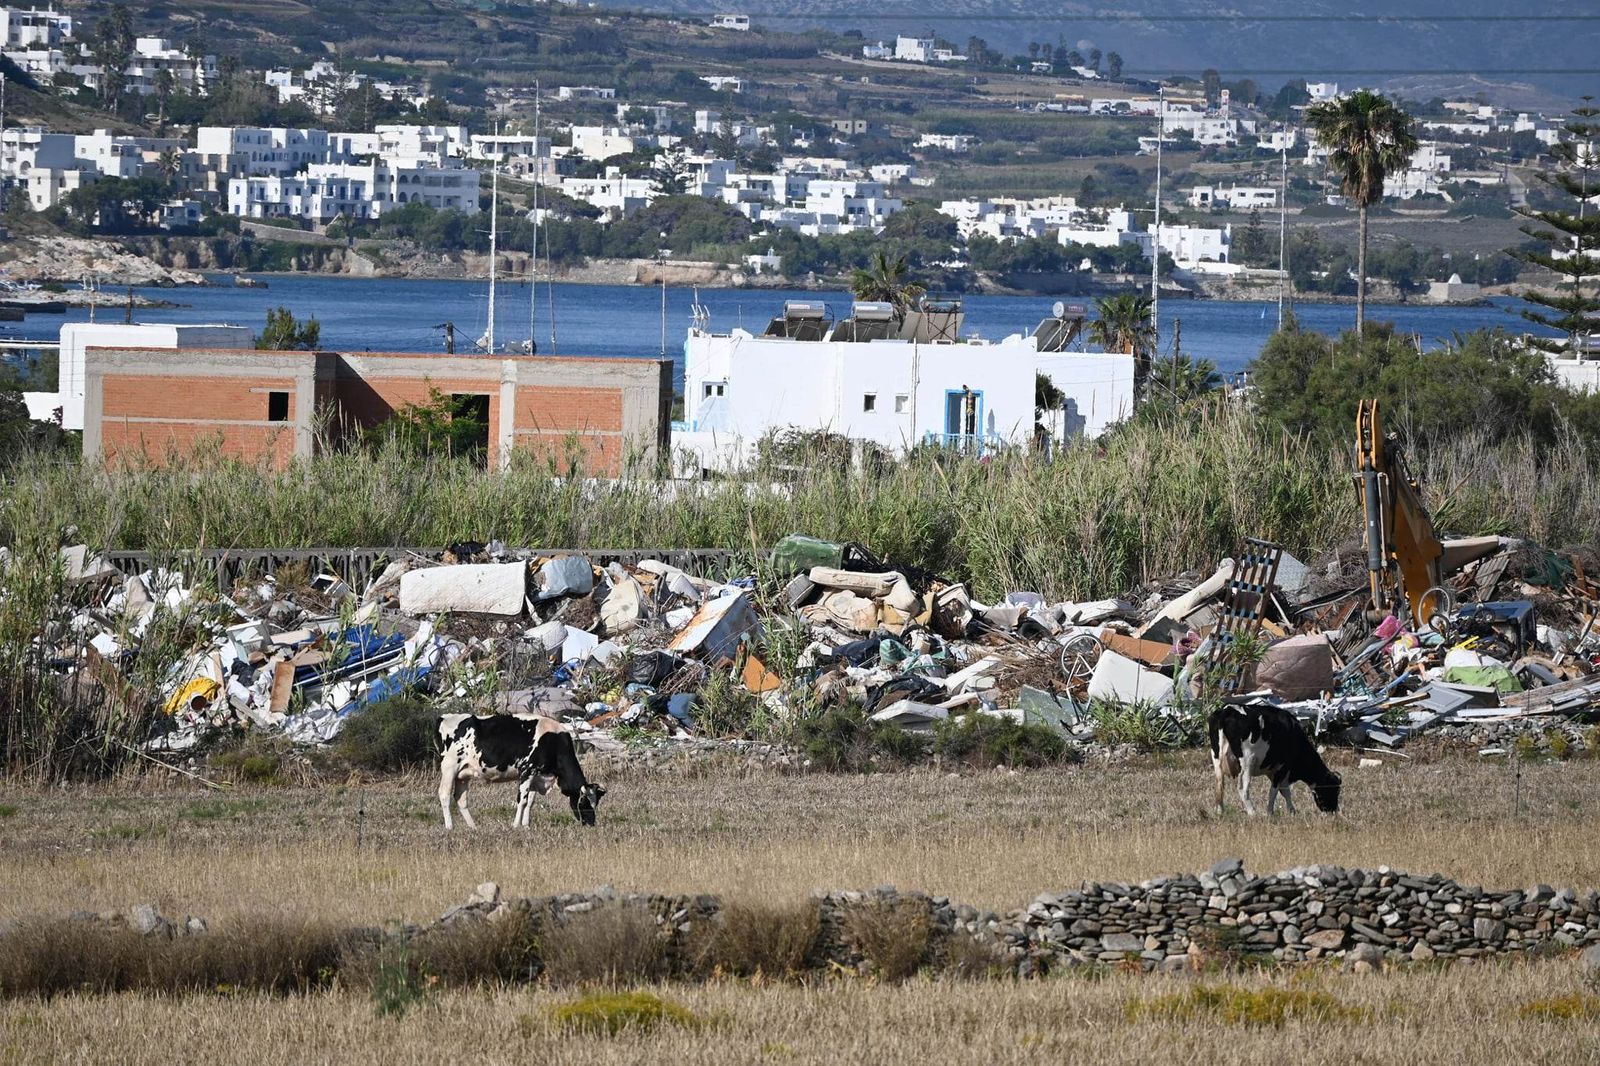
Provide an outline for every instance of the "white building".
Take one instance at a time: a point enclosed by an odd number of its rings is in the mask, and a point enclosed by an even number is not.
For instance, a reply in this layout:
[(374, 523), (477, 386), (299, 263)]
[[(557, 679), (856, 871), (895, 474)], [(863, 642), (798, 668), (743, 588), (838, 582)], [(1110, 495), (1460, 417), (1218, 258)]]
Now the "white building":
[(324, 225), (339, 216), (356, 220), (381, 218), (385, 213), (411, 203), (423, 203), (437, 210), (454, 210), (471, 215), (479, 211), (480, 174), (475, 170), (458, 167), (436, 167), (385, 161), (365, 163), (311, 164), (303, 174), (235, 178), (228, 183), (228, 211), (246, 218), (294, 218)]
[(1247, 211), (1275, 207), (1277, 203), (1277, 189), (1269, 187), (1236, 187), (1227, 188), (1208, 186), (1197, 186), (1190, 189), (1187, 196), (1189, 206), (1203, 210), (1215, 207), (1222, 207), (1232, 211)]
[(637, 146), (635, 139), (614, 128), (593, 126), (572, 126), (571, 131), (571, 146), (574, 153), (592, 161), (603, 161), (614, 157), (633, 153)]
[(0, 7), (0, 50), (48, 50), (58, 48), (73, 35), (74, 24), (71, 15), (56, 12), (53, 8), (41, 10)]
[[(849, 322), (830, 323), (822, 302), (792, 304), (759, 336), (740, 328), (724, 334), (692, 327), (685, 343), (685, 421), (674, 426), (673, 445), (685, 473), (735, 469), (753, 455), (757, 442), (769, 432), (790, 427), (836, 433), (899, 453), (926, 441), (979, 455), (999, 447), (1026, 445), (1035, 440), (1037, 420), (1057, 442), (1097, 434), (1132, 411), (1132, 357), (1104, 353), (1052, 351), (1033, 335), (1017, 333), (994, 343), (960, 337), (960, 311), (937, 314), (912, 313), (904, 324), (894, 321), (886, 305), (854, 305)], [(1043, 374), (1067, 396), (1064, 410), (1035, 418), (1036, 377)], [(1035, 333), (1062, 338), (1049, 319)]]
[[(1159, 228), (1159, 245), (1161, 250), (1171, 257), (1179, 269), (1192, 269), (1203, 263), (1228, 263), (1231, 244), (1231, 226), (1220, 229), (1163, 223)], [(1147, 230), (1136, 235), (1145, 257), (1150, 257), (1151, 235)]]
[[(61, 424), (64, 429), (81, 431), (85, 424), (85, 352), (90, 347), (158, 349), (174, 350), (174, 375), (182, 375), (182, 357), (176, 353), (186, 349), (250, 349), (255, 345), (252, 331), (245, 327), (225, 325), (129, 324), (119, 323), (68, 323), (60, 328), (58, 391), (24, 393), (30, 419), (53, 420), (55, 410), (61, 410)], [(104, 412), (97, 410), (89, 413), (98, 421)], [(133, 419), (137, 421), (155, 421), (154, 429), (160, 429), (159, 420)]]
[(1312, 103), (1323, 102), (1337, 99), (1340, 95), (1338, 83), (1328, 82), (1306, 82), (1306, 89)]
[(1122, 208), (1099, 211), (1094, 218), (1088, 217), (1057, 230), (1057, 239), (1063, 245), (1079, 245), (1093, 247), (1113, 248), (1125, 243), (1139, 244), (1148, 257), (1148, 236), (1134, 230), (1134, 224), (1131, 212)]
[(722, 92), (743, 93), (746, 87), (746, 81), (741, 77), (729, 75), (707, 75), (699, 77), (701, 81), (706, 83), (714, 91)]
[(412, 164), (449, 166), (465, 157), (472, 139), (469, 129), (464, 125), (437, 125), (383, 124), (373, 127), (378, 139), (377, 154), (388, 160)]
[(1406, 170), (1385, 175), (1384, 196), (1391, 198), (1406, 200), (1421, 195), (1441, 195), (1451, 169), (1452, 157), (1441, 149), (1437, 142), (1421, 142), (1413, 155)]
[(619, 124), (627, 123), (633, 128), (659, 133), (665, 133), (671, 131), (673, 108), (665, 105), (647, 105), (627, 103), (618, 103), (615, 110), (616, 120)]
[(245, 127), (199, 127), (196, 134), (196, 150), (202, 155), (227, 160), (227, 173), (232, 177), (292, 174), (311, 164), (328, 162), (332, 156), (328, 131), (317, 129)]
[(1298, 139), (1298, 131), (1293, 128), (1281, 129), (1258, 134), (1258, 148), (1274, 152), (1285, 152), (1293, 150), (1296, 146)]
[(934, 61), (934, 40), (930, 38), (921, 38), (898, 36), (895, 43), (893, 58), (902, 61), (922, 63), (930, 63)]
[(748, 32), (751, 28), (750, 16), (746, 14), (728, 13), (720, 13), (715, 15), (710, 19), (709, 24), (712, 28)]
[(558, 100), (564, 101), (590, 99), (601, 100), (613, 100), (616, 96), (616, 90), (612, 87), (590, 86), (559, 86), (556, 95)]
[(921, 135), (914, 146), (920, 148), (929, 148), (958, 153), (966, 153), (979, 143), (976, 136), (968, 134), (944, 134), (926, 133)]
[(880, 229), (890, 216), (902, 208), (903, 200), (886, 196), (883, 182), (868, 181), (817, 179), (808, 182), (804, 206), (807, 211), (835, 218), (842, 224), (855, 229)]
[(863, 45), (862, 52), (864, 59), (885, 60), (893, 59), (895, 55), (895, 48), (881, 41), (875, 43)]
[(569, 177), (561, 179), (561, 192), (565, 195), (588, 203), (610, 213), (614, 217), (627, 217), (647, 205), (656, 193), (650, 178), (629, 178), (622, 176), (620, 168), (610, 167), (604, 177), (588, 178)]

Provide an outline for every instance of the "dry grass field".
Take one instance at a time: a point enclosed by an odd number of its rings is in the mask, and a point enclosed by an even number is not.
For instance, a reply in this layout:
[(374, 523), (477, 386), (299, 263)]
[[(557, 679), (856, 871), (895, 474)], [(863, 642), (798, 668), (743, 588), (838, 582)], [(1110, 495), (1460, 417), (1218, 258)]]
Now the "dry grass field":
[[(1187, 1061), (1253, 1066), (1403, 1062), (1411, 1066), (1462, 1066), (1467, 1063), (1576, 1065), (1600, 1058), (1600, 1029), (1567, 964), (1544, 963), (1350, 975), (1325, 972), (1215, 979), (1114, 976), (1098, 981), (1064, 978), (1022, 983), (919, 982), (895, 987), (841, 980), (810, 987), (719, 983), (658, 988), (659, 995), (692, 1011), (694, 1023), (607, 1035), (569, 1032), (552, 1024), (551, 1011), (576, 993), (526, 990), (445, 993), (398, 1017), (378, 1017), (365, 998), (337, 992), (300, 998), (212, 997), (179, 999), (130, 995), (0, 1004), (0, 1056), (8, 1063), (99, 1061), (157, 1066), (175, 1062), (290, 1064), (321, 1062), (407, 1066), (414, 1063), (695, 1063), (710, 1066), (757, 1063), (985, 1064), (1039, 1062), (1118, 1064)], [(1190, 995), (1201, 988), (1263, 993), (1243, 1001), (1244, 1012), (1191, 1004)], [(1301, 1010), (1275, 1025), (1271, 1004), (1277, 1001)]]
[[(1155, 765), (1017, 773), (909, 773), (860, 777), (753, 775), (731, 769), (610, 775), (599, 827), (586, 831), (548, 802), (530, 831), (512, 832), (510, 786), (475, 789), (480, 830), (444, 833), (430, 779), (219, 791), (148, 778), (79, 789), (7, 790), (0, 798), (0, 919), (156, 902), (164, 914), (200, 914), (217, 923), (272, 914), (371, 925), (392, 917), (426, 922), (487, 878), (518, 895), (615, 885), (619, 890), (705, 891), (752, 900), (790, 900), (818, 889), (896, 884), (1002, 909), (1087, 878), (1138, 879), (1239, 855), (1256, 872), (1318, 862), (1435, 871), (1491, 887), (1600, 886), (1598, 760), (1513, 767), (1465, 757), (1393, 759), (1374, 769), (1346, 765), (1347, 815), (1251, 819), (1209, 811), (1209, 765), (1195, 752)], [(808, 986), (715, 982), (655, 989), (691, 1012), (690, 1022), (608, 1035), (564, 1031), (549, 1013), (577, 992), (534, 988), (438, 991), (400, 1017), (379, 1017), (367, 994), (343, 988), (302, 997), (113, 995), (0, 1001), (0, 1061), (419, 1062), (439, 1061), (948, 1062), (1077, 1061), (1140, 1062), (1173, 1053), (1229, 1062), (1579, 1062), (1600, 1060), (1600, 1005), (1568, 959), (1355, 975), (1320, 969), (1195, 977), (1065, 976), (1024, 983), (920, 980), (898, 987), (845, 977)]]
[(595, 887), (783, 899), (831, 888), (868, 888), (888, 883), (997, 909), (1024, 905), (1042, 890), (1076, 886), (1083, 878), (1128, 880), (1205, 868), (1218, 858), (1238, 855), (1257, 872), (1319, 862), (1438, 872), (1492, 887), (1522, 887), (1534, 882), (1600, 888), (1599, 760), (1522, 766), (1520, 787), (1506, 762), (1452, 757), (1436, 761), (1392, 759), (1376, 769), (1343, 765), (1347, 802), (1339, 819), (1310, 813), (1251, 821), (1231, 805), (1220, 820), (1210, 808), (1210, 763), (1192, 751), (1159, 765), (957, 774), (918, 772), (865, 776), (744, 774), (731, 769), (601, 776), (611, 788), (594, 829), (578, 827), (560, 801), (543, 800), (530, 831), (511, 831), (512, 785), (476, 786), (470, 794), (481, 828), (444, 832), (431, 776), (310, 788), (242, 788), (212, 793), (185, 779), (6, 793), (0, 827), (0, 919), (34, 913), (116, 909), (144, 901), (213, 919), (267, 912), (354, 922), (430, 919), (488, 878), (515, 894), (534, 895)]

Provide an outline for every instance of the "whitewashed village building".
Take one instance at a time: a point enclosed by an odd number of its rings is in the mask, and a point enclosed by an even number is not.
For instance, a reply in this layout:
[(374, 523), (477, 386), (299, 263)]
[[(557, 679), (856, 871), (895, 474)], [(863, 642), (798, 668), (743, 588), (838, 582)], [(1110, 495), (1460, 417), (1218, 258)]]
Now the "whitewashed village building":
[[(1128, 355), (1069, 350), (1082, 327), (1084, 308), (1061, 305), (1030, 334), (1016, 333), (995, 342), (963, 337), (960, 301), (927, 301), (900, 321), (889, 304), (852, 304), (846, 318), (834, 322), (824, 301), (789, 301), (759, 336), (741, 328), (719, 334), (704, 321), (691, 328), (685, 343), (685, 421), (674, 426), (673, 444), (681, 474), (733, 470), (751, 459), (762, 436), (786, 428), (828, 431), (899, 453), (928, 443), (976, 454), (1035, 442), (1040, 427), (1046, 440), (1059, 443), (1099, 432), (1132, 412), (1133, 367)], [(1061, 410), (1035, 413), (1036, 376), (1045, 375), (1067, 398)]]

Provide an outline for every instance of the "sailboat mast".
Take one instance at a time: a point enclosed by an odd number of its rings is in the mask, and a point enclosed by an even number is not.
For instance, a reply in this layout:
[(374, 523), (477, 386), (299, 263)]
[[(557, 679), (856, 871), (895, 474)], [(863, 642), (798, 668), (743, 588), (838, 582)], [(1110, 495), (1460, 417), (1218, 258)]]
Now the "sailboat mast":
[(529, 354), (536, 353), (537, 266), (539, 237), (542, 221), (539, 211), (539, 189), (542, 176), (542, 166), (539, 153), (540, 121), (540, 93), (538, 79), (535, 83), (535, 107), (533, 149), (533, 187), (530, 195), (534, 226), (530, 257), (530, 269), (529, 340), (528, 344)]
[(491, 185), (491, 223), (489, 257), (489, 290), (486, 333), (487, 351), (492, 354), (495, 349), (496, 285), (498, 185), (498, 168), (495, 161), (491, 159), (492, 180)]

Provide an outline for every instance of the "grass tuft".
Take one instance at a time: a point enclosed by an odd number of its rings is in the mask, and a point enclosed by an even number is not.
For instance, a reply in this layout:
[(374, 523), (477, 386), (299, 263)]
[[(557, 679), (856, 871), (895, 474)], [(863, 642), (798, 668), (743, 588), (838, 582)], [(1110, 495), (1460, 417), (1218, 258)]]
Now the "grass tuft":
[(704, 931), (689, 948), (690, 963), (698, 973), (781, 979), (795, 976), (805, 970), (816, 954), (820, 929), (820, 909), (813, 899), (786, 905), (730, 903), (722, 908), (716, 921), (704, 927)]
[(1518, 1013), (1522, 1018), (1553, 1021), (1588, 1021), (1600, 1019), (1600, 999), (1592, 995), (1574, 993), (1565, 995), (1533, 1000), (1521, 1006)]
[(887, 981), (903, 981), (913, 976), (930, 961), (932, 924), (926, 901), (915, 899), (873, 900), (848, 908), (844, 913), (845, 930), (851, 941), (870, 965), (874, 974)]
[(569, 1002), (550, 1007), (550, 1019), (558, 1029), (590, 1035), (614, 1036), (626, 1032), (648, 1032), (664, 1025), (696, 1030), (706, 1024), (704, 1019), (682, 1006), (649, 992), (639, 991), (589, 993)]
[(644, 908), (617, 903), (604, 905), (586, 912), (563, 916), (545, 925), (540, 945), (546, 976), (553, 985), (599, 984), (622, 985), (646, 982), (666, 975), (669, 959), (654, 917)]
[(1129, 1020), (1144, 1019), (1161, 1022), (1219, 1021), (1225, 1024), (1250, 1028), (1279, 1027), (1290, 1021), (1324, 1024), (1346, 1021), (1355, 1022), (1366, 1020), (1369, 1012), (1363, 1008), (1346, 1005), (1328, 993), (1314, 990), (1269, 987), (1250, 989), (1227, 985), (1202, 985), (1183, 992), (1153, 998), (1130, 1001), (1126, 1007)]

